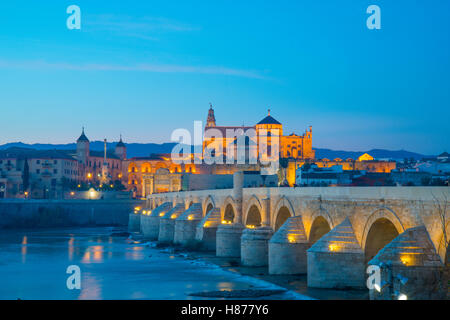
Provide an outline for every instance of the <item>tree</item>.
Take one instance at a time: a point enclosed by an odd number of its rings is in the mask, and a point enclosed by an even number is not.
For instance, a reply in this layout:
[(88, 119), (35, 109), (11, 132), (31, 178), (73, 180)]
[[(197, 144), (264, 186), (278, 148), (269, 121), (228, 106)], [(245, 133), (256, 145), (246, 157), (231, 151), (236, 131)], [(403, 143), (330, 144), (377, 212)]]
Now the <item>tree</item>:
[(25, 159), (23, 172), (22, 176), (23, 184), (23, 190), (24, 192), (28, 190), (29, 186), (30, 176), (28, 160), (26, 159)]
[(440, 225), (443, 233), (442, 239), (442, 243), (444, 255), (444, 267), (443, 278), (441, 284), (445, 292), (447, 292), (447, 298), (448, 300), (450, 292), (448, 290), (450, 278), (450, 268), (449, 245), (448, 230), (447, 232), (450, 216), (449, 218), (447, 213), (448, 209), (448, 204), (449, 204), (447, 196), (443, 193), (443, 199), (439, 200), (434, 194), (432, 194), (434, 201), (434, 205), (437, 212), (438, 212)]
[(115, 180), (114, 183), (114, 189), (118, 191), (122, 191), (126, 189), (126, 188), (122, 183), (120, 180)]
[(449, 240), (447, 234), (447, 229), (449, 222), (449, 217), (447, 216), (448, 206), (448, 200), (445, 194), (443, 194), (443, 200), (439, 200), (437, 197), (433, 195), (435, 207), (438, 213), (443, 234), (443, 240), (442, 238), (443, 244), (445, 249), (447, 249), (449, 245)]

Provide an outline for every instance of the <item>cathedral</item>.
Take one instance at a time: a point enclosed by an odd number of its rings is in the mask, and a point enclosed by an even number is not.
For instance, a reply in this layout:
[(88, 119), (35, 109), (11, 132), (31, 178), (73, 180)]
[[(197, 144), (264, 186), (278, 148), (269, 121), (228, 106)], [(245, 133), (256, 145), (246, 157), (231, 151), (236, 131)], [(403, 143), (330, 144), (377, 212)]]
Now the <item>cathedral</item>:
[[(227, 137), (227, 131), (236, 131), (240, 130), (245, 133), (252, 129), (256, 134), (256, 139), (255, 144), (259, 150), (261, 146), (261, 137), (265, 136), (267, 143), (270, 149), (270, 141), (276, 137), (279, 138), (279, 158), (289, 158), (303, 160), (315, 158), (315, 150), (312, 149), (312, 126), (302, 135), (298, 135), (292, 132), (290, 135), (283, 135), (283, 125), (270, 115), (270, 109), (268, 115), (254, 126), (217, 126), (213, 108), (210, 104), (205, 129), (205, 138), (203, 144), (203, 148), (210, 147), (213, 143), (215, 147), (217, 144), (221, 145), (221, 153), (225, 155), (228, 146), (236, 141), (236, 137)], [(215, 133), (220, 133), (222, 137), (217, 137)], [(215, 132), (209, 135), (208, 132)]]

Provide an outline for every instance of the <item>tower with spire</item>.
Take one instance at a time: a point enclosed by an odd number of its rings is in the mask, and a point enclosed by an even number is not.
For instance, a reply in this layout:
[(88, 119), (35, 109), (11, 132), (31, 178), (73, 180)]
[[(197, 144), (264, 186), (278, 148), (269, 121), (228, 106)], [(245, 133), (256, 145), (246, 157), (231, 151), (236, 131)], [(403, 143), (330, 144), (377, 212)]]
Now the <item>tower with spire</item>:
[(85, 134), (84, 127), (83, 126), (82, 131), (82, 132), (80, 136), (77, 141), (77, 148), (76, 150), (77, 160), (82, 163), (86, 165), (87, 163), (90, 151), (89, 150), (89, 144), (90, 144), (89, 140), (86, 136)]
[(122, 135), (120, 135), (120, 140), (117, 144), (115, 148), (115, 153), (121, 160), (125, 160), (126, 158), (126, 146), (123, 142), (122, 139)]
[(208, 115), (206, 124), (206, 128), (216, 127), (216, 122), (214, 112), (214, 110), (211, 103), (210, 104), (210, 108), (208, 112)]

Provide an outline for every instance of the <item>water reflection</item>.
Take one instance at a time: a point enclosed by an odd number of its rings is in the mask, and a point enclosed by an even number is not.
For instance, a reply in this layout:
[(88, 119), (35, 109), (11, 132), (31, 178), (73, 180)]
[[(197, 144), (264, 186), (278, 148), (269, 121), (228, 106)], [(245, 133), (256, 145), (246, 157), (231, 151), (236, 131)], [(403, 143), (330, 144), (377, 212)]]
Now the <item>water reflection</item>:
[(217, 286), (219, 289), (220, 290), (231, 290), (235, 288), (235, 287), (234, 283), (230, 282), (219, 282)]
[(79, 300), (101, 300), (102, 298), (102, 286), (100, 285), (100, 281), (94, 277), (93, 277), (88, 274), (82, 277), (81, 290), (80, 294), (78, 297)]
[[(177, 255), (120, 237), (112, 237), (113, 228), (91, 228), (89, 229), (72, 229), (33, 231), (23, 233), (15, 231), (7, 231), (0, 233), (0, 250), (2, 257), (0, 264), (0, 273), (2, 277), (0, 289), (0, 299), (162, 299), (192, 299), (189, 293), (204, 291), (239, 289), (248, 289), (251, 285), (234, 274), (225, 274), (215, 268), (211, 268), (204, 264), (197, 264)], [(66, 285), (67, 277), (66, 270), (69, 265), (78, 265), (81, 270), (81, 290), (68, 290)]]
[(27, 248), (28, 240), (27, 236), (23, 236), (22, 242), (21, 245), (21, 251), (22, 263), (25, 264), (26, 262)]
[(125, 254), (125, 259), (128, 260), (139, 260), (143, 258), (144, 257), (144, 253), (142, 252), (144, 248), (145, 247), (139, 246), (134, 246), (130, 248), (127, 248)]
[(72, 261), (73, 260), (74, 248), (74, 238), (72, 234), (71, 237), (68, 242), (68, 257), (69, 261)]
[(104, 247), (100, 245), (96, 245), (94, 246), (89, 246), (86, 250), (84, 254), (82, 259), (82, 263), (86, 263), (87, 264), (93, 262), (103, 262), (103, 259)]

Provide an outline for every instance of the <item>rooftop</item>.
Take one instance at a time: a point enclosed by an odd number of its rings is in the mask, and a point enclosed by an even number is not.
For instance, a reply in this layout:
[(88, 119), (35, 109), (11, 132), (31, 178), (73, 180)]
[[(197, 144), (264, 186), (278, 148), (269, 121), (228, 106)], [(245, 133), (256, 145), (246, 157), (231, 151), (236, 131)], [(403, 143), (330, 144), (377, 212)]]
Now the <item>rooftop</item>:
[(258, 123), (258, 125), (265, 124), (274, 124), (281, 125), (281, 123), (279, 122), (270, 115), (270, 108), (268, 111), (268, 116), (267, 116), (262, 120)]

